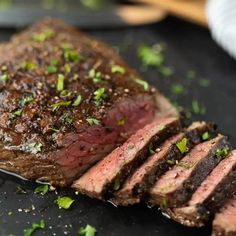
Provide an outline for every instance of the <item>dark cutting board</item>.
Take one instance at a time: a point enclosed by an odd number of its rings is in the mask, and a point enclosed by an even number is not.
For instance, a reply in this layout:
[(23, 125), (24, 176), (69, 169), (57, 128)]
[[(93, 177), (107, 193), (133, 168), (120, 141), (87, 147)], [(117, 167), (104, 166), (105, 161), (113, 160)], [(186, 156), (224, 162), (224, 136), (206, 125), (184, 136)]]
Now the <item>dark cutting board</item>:
[[(206, 115), (193, 116), (192, 119), (201, 119), (213, 121), (219, 124), (219, 129), (230, 137), (232, 143), (236, 148), (236, 128), (235, 124), (236, 114), (236, 62), (220, 49), (211, 38), (209, 32), (205, 29), (200, 28), (173, 18), (169, 18), (161, 23), (152, 26), (127, 29), (89, 31), (90, 34), (105, 41), (114, 46), (120, 46), (122, 55), (128, 63), (142, 73), (144, 78), (156, 86), (166, 94), (170, 95), (169, 89), (171, 84), (177, 82), (183, 82), (189, 92), (177, 99), (180, 104), (187, 108), (191, 106), (192, 99), (197, 99), (207, 107)], [(79, 228), (88, 224), (94, 225), (98, 232), (97, 236), (134, 236), (152, 235), (159, 236), (169, 236), (210, 235), (210, 226), (200, 229), (193, 229), (181, 226), (164, 217), (157, 209), (150, 209), (143, 205), (134, 206), (125, 208), (121, 207), (116, 208), (110, 204), (91, 199), (87, 197), (74, 194), (72, 190), (63, 189), (58, 191), (58, 196), (53, 192), (41, 197), (32, 193), (36, 185), (4, 174), (0, 174), (0, 235), (5, 236), (12, 234), (16, 236), (23, 236), (23, 229), (29, 228), (32, 222), (38, 222), (43, 218), (46, 223), (46, 228), (35, 233), (34, 235), (76, 235)], [(161, 78), (156, 69), (149, 69), (145, 72), (140, 71), (140, 63), (137, 58), (136, 53), (137, 46), (143, 42), (150, 44), (164, 41), (167, 45), (167, 64), (175, 68), (175, 75), (170, 78)], [(54, 202), (59, 195), (68, 195), (77, 200), (70, 210), (59, 210)], [(190, 82), (185, 79), (186, 72), (191, 69), (196, 70), (199, 78), (208, 78), (212, 84), (206, 88), (199, 86), (197, 80)], [(6, 40), (16, 31), (12, 30), (1, 30), (0, 40)], [(14, 192), (19, 184), (26, 190), (27, 194), (18, 194)]]

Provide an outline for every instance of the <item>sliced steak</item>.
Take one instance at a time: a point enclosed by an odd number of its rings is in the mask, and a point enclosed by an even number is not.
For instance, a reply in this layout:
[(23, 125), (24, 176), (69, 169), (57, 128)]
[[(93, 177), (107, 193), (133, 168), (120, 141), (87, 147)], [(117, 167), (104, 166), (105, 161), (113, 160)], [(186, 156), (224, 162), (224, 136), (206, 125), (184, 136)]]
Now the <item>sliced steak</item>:
[(175, 118), (168, 118), (164, 119), (159, 119), (147, 125), (142, 129), (138, 131), (127, 140), (122, 146), (117, 148), (106, 157), (97, 164), (87, 171), (82, 177), (75, 181), (72, 187), (82, 193), (86, 194), (91, 197), (102, 199), (107, 199), (112, 193), (120, 188), (126, 177), (133, 173), (134, 170), (147, 158), (149, 150), (150, 145), (153, 145), (154, 149), (156, 147), (167, 138), (176, 133), (179, 132), (181, 126), (179, 120)]
[(214, 125), (203, 122), (195, 122), (185, 130), (186, 131), (176, 135), (170, 138), (164, 142), (161, 146), (157, 148), (156, 152), (152, 155), (136, 170), (132, 176), (127, 179), (123, 186), (114, 196), (113, 202), (118, 205), (128, 205), (138, 203), (143, 199), (145, 195), (151, 187), (155, 182), (155, 180), (165, 172), (179, 160), (183, 155), (177, 147), (176, 143), (180, 142), (183, 138), (188, 138), (187, 147), (189, 151), (195, 144), (199, 143), (202, 139), (202, 135), (206, 132), (210, 133), (214, 131)]
[(222, 160), (209, 175), (201, 184), (200, 186), (192, 196), (186, 207), (172, 209), (168, 211), (172, 219), (176, 220), (182, 224), (193, 227), (199, 227), (204, 226), (205, 222), (209, 220), (211, 215), (217, 211), (223, 204), (225, 200), (231, 197), (235, 191), (236, 187), (236, 151), (232, 151), (229, 156)]
[(174, 207), (183, 206), (197, 188), (212, 170), (219, 162), (221, 158), (217, 158), (215, 153), (225, 147), (230, 147), (226, 137), (222, 135), (218, 135), (217, 137), (211, 140), (197, 145), (175, 166), (171, 170), (167, 171), (164, 175), (160, 177), (150, 191), (150, 200), (151, 204), (156, 205), (160, 205), (163, 207)]
[(236, 234), (236, 196), (234, 196), (226, 202), (226, 203), (215, 216), (213, 223), (213, 229), (212, 236), (235, 236)]
[(166, 98), (140, 78), (134, 70), (128, 67), (122, 59), (108, 46), (89, 37), (60, 21), (56, 20), (45, 20), (37, 23), (27, 30), (15, 36), (8, 42), (1, 45), (0, 72), (0, 148), (1, 152), (0, 163), (0, 168), (23, 176), (29, 179), (49, 182), (55, 185), (68, 185), (90, 167), (105, 156), (139, 129), (152, 122), (155, 116), (164, 117), (176, 115), (176, 111)]

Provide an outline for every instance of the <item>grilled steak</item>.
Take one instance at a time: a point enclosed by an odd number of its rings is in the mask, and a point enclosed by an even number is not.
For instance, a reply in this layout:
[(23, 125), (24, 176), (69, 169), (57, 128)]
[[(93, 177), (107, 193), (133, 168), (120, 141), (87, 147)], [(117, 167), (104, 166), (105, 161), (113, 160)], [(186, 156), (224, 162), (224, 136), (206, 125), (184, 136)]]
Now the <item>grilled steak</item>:
[(171, 218), (185, 225), (193, 227), (200, 227), (204, 225), (206, 221), (210, 219), (210, 215), (216, 212), (223, 204), (226, 199), (232, 197), (235, 190), (236, 184), (236, 151), (232, 151), (229, 156), (222, 160), (210, 174), (201, 184), (200, 186), (192, 196), (186, 207), (179, 208), (173, 209), (168, 211), (171, 216)]
[(226, 202), (226, 203), (215, 216), (213, 223), (213, 231), (212, 236), (235, 236), (236, 234), (236, 196), (234, 196)]
[(214, 130), (214, 126), (212, 124), (208, 124), (204, 122), (194, 122), (191, 126), (187, 128), (185, 132), (176, 135), (170, 138), (164, 142), (161, 146), (157, 148), (157, 151), (146, 160), (143, 165), (138, 168), (131, 177), (127, 179), (123, 186), (115, 195), (113, 201), (115, 203), (118, 205), (126, 205), (138, 203), (144, 198), (144, 196), (155, 182), (156, 178), (160, 176), (172, 166), (180, 159), (183, 155), (177, 147), (176, 143), (181, 141), (183, 138), (187, 138), (188, 142), (186, 143), (189, 151), (193, 146), (201, 141), (203, 133), (207, 132), (211, 132)]
[(138, 131), (127, 140), (122, 146), (117, 148), (106, 157), (97, 164), (90, 169), (79, 179), (75, 181), (72, 187), (76, 189), (80, 192), (96, 198), (103, 199), (109, 198), (113, 191), (115, 191), (119, 189), (126, 178), (147, 158), (149, 151), (150, 144), (155, 148), (164, 140), (174, 134), (180, 131), (180, 124), (179, 119), (173, 118), (167, 118), (165, 119), (158, 119)]
[(192, 149), (174, 168), (165, 173), (155, 184), (150, 191), (150, 200), (153, 205), (160, 205), (165, 208), (167, 207), (174, 207), (183, 206), (197, 188), (212, 170), (219, 162), (221, 158), (217, 158), (215, 153), (223, 148), (229, 147), (226, 137), (219, 134), (217, 137), (209, 141), (199, 144)]
[(1, 156), (0, 161), (0, 168), (23, 176), (30, 179), (43, 181), (62, 186), (68, 185), (87, 169), (124, 141), (140, 128), (152, 121), (155, 116), (161, 117), (172, 116), (177, 114), (172, 105), (161, 95), (140, 78), (135, 71), (128, 67), (120, 57), (111, 49), (104, 44), (88, 37), (60, 21), (54, 20), (45, 20), (34, 25), (29, 29), (12, 38), (10, 42), (2, 44), (0, 48), (1, 55), (0, 62), (0, 141)]

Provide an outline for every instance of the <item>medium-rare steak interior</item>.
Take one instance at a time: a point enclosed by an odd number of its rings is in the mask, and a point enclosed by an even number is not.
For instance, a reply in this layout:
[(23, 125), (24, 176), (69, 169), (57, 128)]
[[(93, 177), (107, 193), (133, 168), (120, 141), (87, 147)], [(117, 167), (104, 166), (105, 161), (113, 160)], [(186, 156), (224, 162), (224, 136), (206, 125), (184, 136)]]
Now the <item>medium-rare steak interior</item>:
[(192, 196), (186, 206), (181, 208), (172, 209), (168, 211), (173, 219), (185, 225), (193, 227), (200, 227), (204, 225), (206, 221), (208, 221), (211, 215), (217, 211), (223, 204), (224, 202), (234, 194), (236, 187), (236, 151), (232, 151), (231, 153), (222, 156), (222, 160), (202, 183)]
[(13, 37), (10, 41), (0, 46), (0, 100), (0, 147), (1, 151), (0, 162), (0, 168), (20, 175), (29, 179), (49, 182), (56, 186), (64, 186), (69, 184), (91, 166), (128, 138), (133, 133), (152, 121), (155, 116), (162, 117), (177, 115), (176, 111), (168, 101), (146, 82), (142, 80), (136, 72), (127, 66), (121, 58), (108, 46), (87, 36), (58, 20), (44, 20), (34, 25), (27, 30)]
[(236, 196), (230, 198), (226, 203), (215, 216), (213, 223), (213, 231), (212, 236), (232, 236), (236, 235)]
[(155, 182), (155, 180), (165, 172), (171, 167), (177, 163), (183, 157), (184, 153), (181, 153), (176, 143), (183, 141), (181, 140), (187, 139), (186, 148), (187, 146), (188, 151), (195, 145), (202, 141), (202, 136), (206, 131), (210, 135), (214, 130), (214, 125), (203, 122), (193, 122), (185, 131), (178, 134), (168, 139), (161, 145), (155, 150), (152, 150), (152, 154), (125, 182), (121, 189), (117, 192), (112, 200), (115, 204), (120, 205), (126, 205), (138, 203), (145, 198), (145, 195), (148, 195), (149, 190)]
[(138, 166), (142, 164), (142, 162), (149, 156), (150, 147), (155, 148), (159, 146), (164, 140), (173, 135), (179, 132), (181, 128), (181, 124), (179, 118), (166, 118), (164, 119), (158, 119), (147, 125), (142, 129), (138, 131), (133, 135), (121, 146), (117, 148), (102, 160), (95, 165), (87, 171), (84, 175), (74, 182), (72, 187), (81, 192), (86, 194), (91, 197), (95, 197), (101, 199), (108, 199), (113, 192), (119, 190), (126, 178), (135, 171)]
[(215, 155), (216, 150), (220, 150), (223, 148), (229, 148), (230, 146), (225, 136), (219, 134), (216, 138), (197, 145), (176, 165), (171, 170), (167, 171), (164, 175), (159, 178), (150, 191), (150, 200), (151, 204), (156, 205), (160, 205), (164, 208), (169, 207), (174, 207), (183, 206), (197, 188), (201, 183), (219, 162), (222, 158), (217, 158)]

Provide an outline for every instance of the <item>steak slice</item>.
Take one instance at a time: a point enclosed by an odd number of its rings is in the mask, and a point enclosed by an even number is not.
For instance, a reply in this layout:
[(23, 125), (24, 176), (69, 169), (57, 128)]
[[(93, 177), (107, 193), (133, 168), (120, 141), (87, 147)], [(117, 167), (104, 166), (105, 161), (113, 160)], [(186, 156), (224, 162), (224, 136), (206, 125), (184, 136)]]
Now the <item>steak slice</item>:
[(235, 236), (236, 234), (236, 196), (234, 196), (226, 202), (226, 203), (215, 216), (213, 223), (213, 229), (212, 236)]
[(37, 23), (27, 30), (13, 37), (9, 42), (0, 45), (1, 56), (0, 63), (0, 151), (1, 149), (0, 168), (17, 174), (29, 179), (49, 182), (54, 185), (61, 186), (69, 185), (90, 167), (105, 156), (139, 129), (153, 121), (155, 116), (164, 117), (176, 115), (176, 111), (166, 98), (140, 78), (134, 70), (128, 67), (122, 59), (108, 46), (89, 37), (58, 20), (45, 20)]
[(179, 119), (173, 118), (167, 118), (165, 119), (158, 119), (138, 131), (127, 140), (122, 146), (117, 148), (106, 157), (90, 169), (80, 178), (73, 183), (72, 187), (80, 192), (99, 199), (108, 199), (114, 191), (117, 191), (121, 186), (125, 179), (147, 158), (149, 150), (150, 144), (155, 148), (162, 142), (167, 138), (179, 131), (181, 127)]
[(181, 141), (183, 138), (187, 138), (188, 142), (187, 143), (188, 150), (198, 143), (201, 142), (203, 133), (208, 132), (214, 132), (214, 125), (203, 122), (195, 122), (187, 128), (186, 131), (176, 135), (166, 140), (161, 146), (157, 148), (157, 152), (152, 155), (135, 171), (133, 175), (128, 178), (121, 189), (115, 193), (114, 199), (112, 200), (115, 204), (120, 205), (128, 205), (138, 203), (141, 201), (148, 192), (151, 187), (155, 182), (155, 180), (165, 172), (179, 160), (183, 155), (177, 147), (176, 143)]
[(151, 204), (156, 205), (160, 205), (165, 208), (167, 207), (176, 207), (183, 206), (197, 188), (212, 170), (219, 162), (221, 158), (216, 158), (216, 154), (217, 150), (221, 150), (222, 148), (229, 147), (229, 144), (226, 137), (222, 135), (218, 135), (217, 137), (211, 140), (197, 145), (176, 165), (170, 170), (165, 173), (155, 184), (150, 191), (150, 200)]
[(168, 211), (171, 218), (187, 226), (195, 227), (199, 227), (204, 226), (205, 222), (209, 220), (211, 215), (217, 211), (223, 204), (225, 200), (231, 197), (235, 191), (236, 183), (236, 151), (232, 151), (229, 156), (222, 160), (209, 175), (201, 184), (200, 186), (192, 196), (186, 207), (172, 209)]

